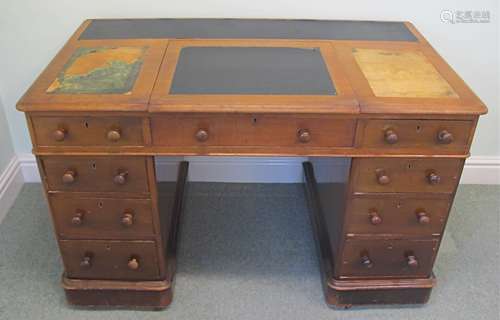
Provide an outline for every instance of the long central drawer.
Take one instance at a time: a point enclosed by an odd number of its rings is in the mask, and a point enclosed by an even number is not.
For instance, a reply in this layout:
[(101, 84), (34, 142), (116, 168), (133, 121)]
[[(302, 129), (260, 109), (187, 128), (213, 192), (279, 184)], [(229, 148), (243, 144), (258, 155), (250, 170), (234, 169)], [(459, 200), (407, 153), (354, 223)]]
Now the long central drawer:
[(319, 117), (309, 116), (297, 116), (293, 117), (277, 115), (198, 115), (176, 114), (174, 115), (156, 116), (151, 118), (151, 125), (153, 145), (157, 146), (178, 147), (192, 146), (201, 148), (209, 146), (236, 146), (241, 147), (264, 146), (299, 147), (303, 148), (316, 147), (353, 147), (356, 123), (354, 119), (323, 116)]

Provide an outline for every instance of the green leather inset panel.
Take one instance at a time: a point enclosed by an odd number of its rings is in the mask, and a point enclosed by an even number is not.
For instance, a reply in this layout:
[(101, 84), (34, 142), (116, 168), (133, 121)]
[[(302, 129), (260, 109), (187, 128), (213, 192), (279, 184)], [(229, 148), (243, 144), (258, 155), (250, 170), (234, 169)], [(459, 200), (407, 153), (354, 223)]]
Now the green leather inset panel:
[(97, 48), (78, 48), (64, 66), (62, 70), (54, 81), (45, 92), (55, 94), (128, 94), (132, 89), (143, 62), (143, 57), (146, 47), (99, 47)]

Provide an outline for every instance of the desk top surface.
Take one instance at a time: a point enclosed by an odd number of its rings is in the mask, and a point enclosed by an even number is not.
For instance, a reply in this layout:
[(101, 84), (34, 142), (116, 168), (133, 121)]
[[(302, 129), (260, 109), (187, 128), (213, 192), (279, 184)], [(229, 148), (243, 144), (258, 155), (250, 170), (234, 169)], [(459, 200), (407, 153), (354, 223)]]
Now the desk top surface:
[(158, 112), (323, 113), (353, 114), (362, 113), (391, 114), (481, 114), (486, 112), (485, 106), (410, 23), (398, 22), (281, 20), (190, 19), (126, 19), (122, 20), (86, 20), (18, 103), (18, 108), (23, 111), (144, 111)]

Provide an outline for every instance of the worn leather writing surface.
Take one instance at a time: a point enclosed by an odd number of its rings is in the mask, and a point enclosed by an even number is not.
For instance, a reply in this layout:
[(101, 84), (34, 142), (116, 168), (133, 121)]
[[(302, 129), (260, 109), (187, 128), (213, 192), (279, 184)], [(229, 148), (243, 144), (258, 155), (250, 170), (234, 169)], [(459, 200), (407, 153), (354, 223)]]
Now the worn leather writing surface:
[(415, 37), (402, 22), (350, 21), (306, 20), (280, 20), (258, 19), (114, 19), (110, 20), (93, 20), (80, 37), (81, 40), (101, 39), (164, 38), (233, 39), (313, 39), (336, 40), (364, 40), (387, 41), (418, 41)]
[(293, 95), (335, 95), (336, 91), (328, 72), (319, 49), (305, 48), (275, 47), (186, 47), (181, 50), (169, 94), (227, 94), (250, 95), (254, 94)]

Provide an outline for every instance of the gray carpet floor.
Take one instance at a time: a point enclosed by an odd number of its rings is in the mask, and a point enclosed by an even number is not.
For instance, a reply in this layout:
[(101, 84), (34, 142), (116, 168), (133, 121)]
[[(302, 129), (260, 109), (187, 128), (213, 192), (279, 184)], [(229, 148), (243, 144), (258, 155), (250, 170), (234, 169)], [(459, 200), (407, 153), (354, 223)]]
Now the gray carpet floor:
[(40, 184), (26, 184), (7, 216), (0, 225), (0, 319), (224, 319), (385, 319), (499, 319), (499, 287), (500, 273), (499, 248), (500, 186), (460, 186), (434, 271), (439, 281), (427, 305), (406, 307), (398, 306), (354, 308), (349, 310), (331, 310), (324, 302), (317, 259), (302, 186), (297, 184), (237, 184), (191, 183), (189, 187), (178, 258), (178, 265), (173, 304), (163, 311), (98, 310), (77, 309), (66, 304), (64, 294), (59, 284), (62, 267), (53, 234), (47, 207)]

